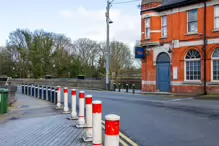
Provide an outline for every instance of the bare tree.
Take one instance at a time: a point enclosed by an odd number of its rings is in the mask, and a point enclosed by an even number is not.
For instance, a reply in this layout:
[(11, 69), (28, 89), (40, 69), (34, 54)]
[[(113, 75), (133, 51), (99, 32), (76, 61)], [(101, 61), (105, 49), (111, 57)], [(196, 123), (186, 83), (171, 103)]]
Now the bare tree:
[(117, 77), (119, 75), (120, 71), (126, 68), (127, 68), (131, 67), (133, 63), (133, 59), (132, 57), (130, 48), (128, 46), (121, 42), (115, 41), (114, 41), (110, 43), (110, 54), (111, 52), (110, 64), (111, 72), (114, 72), (115, 73), (115, 77)]
[(88, 65), (93, 66), (95, 65), (97, 60), (96, 59), (98, 52), (98, 44), (94, 41), (86, 38), (82, 38), (80, 39), (79, 39), (75, 41), (74, 41), (73, 45), (75, 49), (77, 52), (77, 53), (80, 57), (83, 63)]

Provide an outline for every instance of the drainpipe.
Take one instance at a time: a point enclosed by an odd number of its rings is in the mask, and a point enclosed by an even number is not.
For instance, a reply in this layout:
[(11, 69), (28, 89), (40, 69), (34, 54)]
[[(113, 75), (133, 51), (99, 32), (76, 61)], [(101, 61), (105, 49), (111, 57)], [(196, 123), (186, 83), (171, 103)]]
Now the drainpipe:
[(206, 50), (207, 45), (206, 32), (206, 0), (204, 0), (204, 36), (203, 40), (204, 44), (203, 44), (204, 58), (204, 95), (208, 94), (207, 93), (206, 80), (206, 55), (207, 57)]

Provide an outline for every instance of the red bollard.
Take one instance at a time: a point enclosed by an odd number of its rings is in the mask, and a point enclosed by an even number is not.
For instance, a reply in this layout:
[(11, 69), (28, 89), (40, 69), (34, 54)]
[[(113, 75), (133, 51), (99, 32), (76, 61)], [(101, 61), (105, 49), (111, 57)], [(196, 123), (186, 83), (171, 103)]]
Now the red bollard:
[(70, 113), (68, 105), (68, 88), (66, 87), (64, 87), (64, 106), (63, 113), (66, 114)]
[(86, 95), (86, 134), (84, 138), (83, 136), (83, 140), (86, 142), (92, 141), (92, 95)]
[(86, 127), (85, 123), (84, 110), (84, 105), (85, 101), (84, 103), (85, 94), (84, 91), (80, 91), (79, 94), (79, 113), (78, 124), (76, 126), (77, 128), (81, 128)]
[(70, 119), (73, 120), (77, 120), (78, 119), (76, 109), (76, 89), (72, 89), (72, 110)]
[(98, 101), (93, 101), (93, 127), (92, 131), (93, 133), (93, 146), (102, 146), (102, 102), (97, 100)]
[(114, 114), (110, 114), (105, 116), (105, 138), (104, 143), (105, 141), (105, 146), (119, 146), (119, 141), (120, 125), (120, 116)]

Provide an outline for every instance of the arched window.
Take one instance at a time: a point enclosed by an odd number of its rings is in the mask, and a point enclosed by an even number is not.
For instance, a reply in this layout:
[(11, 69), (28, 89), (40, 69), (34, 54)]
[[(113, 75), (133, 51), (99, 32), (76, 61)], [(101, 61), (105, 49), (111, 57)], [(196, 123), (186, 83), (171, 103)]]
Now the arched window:
[(216, 49), (212, 55), (213, 69), (213, 80), (219, 80), (219, 49)]
[(199, 52), (195, 50), (190, 50), (186, 55), (185, 59), (186, 67), (186, 80), (200, 80), (201, 78), (201, 57)]

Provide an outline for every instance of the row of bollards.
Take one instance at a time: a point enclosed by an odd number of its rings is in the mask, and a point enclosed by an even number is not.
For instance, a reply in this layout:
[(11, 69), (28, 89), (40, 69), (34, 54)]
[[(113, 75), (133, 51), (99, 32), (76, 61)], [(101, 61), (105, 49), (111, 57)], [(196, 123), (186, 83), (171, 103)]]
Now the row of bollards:
[[(125, 92), (128, 93), (129, 91), (129, 84), (126, 84), (125, 88)], [(135, 84), (132, 84), (132, 93), (135, 94)], [(121, 85), (119, 82), (118, 87), (118, 92), (121, 92)], [(117, 87), (115, 82), (113, 86), (113, 91), (116, 91), (116, 87)]]
[(33, 96), (33, 97), (45, 100), (50, 101), (53, 103), (56, 103), (57, 101), (57, 89), (53, 87), (41, 86), (42, 85), (37, 86), (39, 85), (27, 84), (22, 84), (22, 94), (29, 95), (29, 96)]
[[(92, 96), (93, 95), (85, 95), (85, 91), (80, 91), (79, 94), (79, 99), (78, 103), (79, 105), (79, 109), (78, 116), (76, 110), (77, 96), (76, 89), (72, 89), (71, 92), (71, 97), (72, 101), (71, 106), (71, 113), (68, 104), (69, 99), (68, 92), (69, 94), (68, 89), (66, 86), (64, 89), (64, 104), (62, 107), (61, 98), (61, 87), (57, 85), (57, 88), (51, 87), (53, 88), (39, 85), (22, 84), (22, 94), (30, 95), (37, 98), (47, 100), (52, 102), (56, 104), (56, 109), (63, 109), (63, 114), (67, 114), (70, 113), (70, 117), (69, 119), (73, 120), (77, 120), (77, 124), (75, 126), (78, 128), (86, 128), (85, 133), (85, 134), (82, 138), (84, 142), (92, 142), (94, 146), (95, 145), (102, 146), (102, 123), (104, 123), (104, 121), (102, 121), (102, 102), (98, 100), (93, 101)], [(114, 114), (110, 114), (105, 116), (105, 130), (104, 145), (107, 146), (119, 146), (120, 122), (120, 116)], [(31, 91), (31, 94), (28, 93)]]

